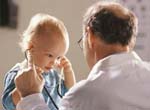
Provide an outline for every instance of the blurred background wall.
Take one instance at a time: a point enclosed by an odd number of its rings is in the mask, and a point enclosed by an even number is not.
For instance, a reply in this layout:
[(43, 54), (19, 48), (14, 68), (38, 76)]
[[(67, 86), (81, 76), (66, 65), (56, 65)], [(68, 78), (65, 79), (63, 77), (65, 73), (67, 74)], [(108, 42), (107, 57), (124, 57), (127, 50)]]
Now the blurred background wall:
[[(18, 45), (19, 39), (20, 41), (20, 36), (24, 30), (25, 30), (28, 25), (30, 18), (37, 13), (47, 13), (51, 15), (55, 16), (63, 21), (67, 28), (70, 36), (70, 48), (68, 54), (67, 52), (67, 57), (71, 60), (75, 73), (77, 80), (78, 81), (86, 77), (87, 77), (89, 70), (84, 59), (83, 54), (79, 47), (78, 46), (77, 42), (82, 35), (82, 17), (84, 13), (88, 6), (99, 0), (14, 0), (12, 1), (18, 5), (18, 15), (17, 26), (16, 28), (4, 27), (0, 27), (0, 96), (3, 90), (3, 80), (4, 76), (8, 70), (18, 62), (20, 62), (24, 59), (24, 55), (22, 54), (21, 50)], [(150, 9), (147, 7), (150, 7), (148, 0), (121, 0), (120, 2), (136, 12), (140, 20), (139, 28), (140, 26), (140, 28), (137, 40), (137, 44), (135, 49), (140, 55), (144, 60), (150, 60), (150, 55), (149, 46), (148, 46), (150, 38), (149, 37), (149, 28), (150, 24), (148, 19), (150, 19), (149, 12), (148, 12)], [(2, 110), (2, 107), (0, 103), (0, 109)]]

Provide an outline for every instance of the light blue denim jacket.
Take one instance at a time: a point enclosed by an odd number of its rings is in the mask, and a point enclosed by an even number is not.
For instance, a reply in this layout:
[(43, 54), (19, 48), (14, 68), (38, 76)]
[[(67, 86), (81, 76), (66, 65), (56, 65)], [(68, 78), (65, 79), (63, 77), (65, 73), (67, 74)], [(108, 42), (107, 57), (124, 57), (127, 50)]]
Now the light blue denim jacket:
[[(4, 89), (2, 97), (2, 101), (3, 107), (7, 110), (15, 110), (16, 108), (16, 107), (13, 102), (12, 99), (11, 93), (15, 88), (14, 79), (20, 69), (20, 65), (18, 64), (17, 64), (7, 73), (6, 74), (4, 80)], [(55, 70), (51, 70), (47, 73), (43, 73), (43, 76), (45, 80), (45, 88), (46, 88), (53, 99), (56, 105), (59, 107), (59, 105), (61, 98), (59, 95), (58, 90), (59, 78), (58, 74)], [(42, 93), (44, 97), (45, 101), (48, 105), (51, 110), (57, 110), (53, 103), (52, 102), (52, 101), (46, 92), (44, 88), (42, 92)], [(64, 82), (65, 81), (61, 80), (61, 95), (64, 96), (64, 95), (68, 90), (64, 84)]]

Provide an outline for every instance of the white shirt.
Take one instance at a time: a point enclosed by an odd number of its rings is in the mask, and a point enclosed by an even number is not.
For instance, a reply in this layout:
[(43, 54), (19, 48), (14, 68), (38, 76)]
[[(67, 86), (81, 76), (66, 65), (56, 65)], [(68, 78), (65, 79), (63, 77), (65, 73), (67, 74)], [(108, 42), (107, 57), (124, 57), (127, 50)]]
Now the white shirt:
[[(63, 98), (61, 106), (59, 110), (150, 110), (150, 64), (143, 61), (139, 58), (135, 52), (130, 52), (132, 53), (123, 53), (111, 55), (101, 60), (95, 64), (87, 79), (81, 81), (71, 88), (67, 94)], [(49, 110), (43, 99), (40, 95), (41, 94), (33, 94), (22, 99), (17, 106), (18, 110)]]

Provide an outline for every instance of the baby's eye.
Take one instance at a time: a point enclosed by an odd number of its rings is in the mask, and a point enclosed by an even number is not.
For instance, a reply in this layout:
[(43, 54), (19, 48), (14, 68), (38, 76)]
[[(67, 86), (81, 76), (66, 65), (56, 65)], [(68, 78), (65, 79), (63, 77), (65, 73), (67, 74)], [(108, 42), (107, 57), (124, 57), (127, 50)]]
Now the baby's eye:
[(61, 58), (61, 56), (57, 57), (57, 60), (60, 60)]
[(50, 54), (48, 54), (48, 56), (49, 58), (54, 57)]

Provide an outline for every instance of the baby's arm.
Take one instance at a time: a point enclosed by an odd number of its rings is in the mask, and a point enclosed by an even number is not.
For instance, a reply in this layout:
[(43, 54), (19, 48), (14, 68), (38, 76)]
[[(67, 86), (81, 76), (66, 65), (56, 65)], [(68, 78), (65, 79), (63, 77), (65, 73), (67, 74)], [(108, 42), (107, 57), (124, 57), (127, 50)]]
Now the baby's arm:
[(76, 82), (76, 81), (73, 69), (72, 70), (72, 66), (70, 62), (66, 57), (62, 57), (60, 60), (60, 68), (63, 69), (64, 77), (64, 81), (65, 85), (69, 90)]
[(17, 73), (17, 71), (13, 71), (13, 70), (9, 72), (8, 72), (5, 77), (4, 80), (4, 91), (2, 95), (2, 101), (3, 105), (6, 110), (14, 110), (16, 108), (16, 104), (19, 102), (20, 98), (19, 94), (16, 89), (15, 87), (14, 80), (15, 77)]

